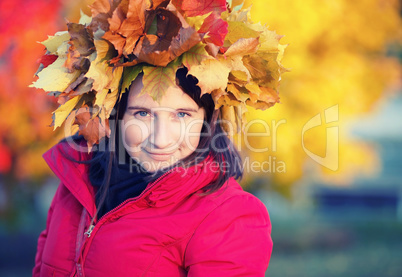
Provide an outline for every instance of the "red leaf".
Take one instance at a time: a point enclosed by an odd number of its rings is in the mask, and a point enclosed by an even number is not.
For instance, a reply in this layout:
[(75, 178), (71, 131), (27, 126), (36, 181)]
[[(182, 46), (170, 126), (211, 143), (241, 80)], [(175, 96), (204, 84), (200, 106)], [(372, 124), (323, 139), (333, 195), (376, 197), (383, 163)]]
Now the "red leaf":
[(45, 68), (54, 62), (59, 57), (56, 55), (44, 55), (38, 60), (38, 64), (39, 63), (43, 64), (44, 68)]
[(228, 23), (222, 19), (221, 19), (219, 15), (215, 13), (211, 13), (205, 20), (200, 29), (197, 33), (202, 33), (207, 34), (207, 38), (203, 39), (205, 43), (212, 43), (218, 46), (223, 46), (225, 37), (228, 32)]
[(225, 11), (226, 11), (226, 0), (183, 0), (182, 3), (181, 9), (186, 13), (186, 15), (190, 17), (195, 16), (203, 15), (213, 11), (217, 12), (219, 14)]

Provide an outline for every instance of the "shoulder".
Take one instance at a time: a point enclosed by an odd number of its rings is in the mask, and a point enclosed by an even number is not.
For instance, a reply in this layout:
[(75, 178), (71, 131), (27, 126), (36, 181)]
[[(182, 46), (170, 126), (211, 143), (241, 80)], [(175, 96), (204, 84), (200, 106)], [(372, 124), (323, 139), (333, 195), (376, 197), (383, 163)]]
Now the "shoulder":
[(44, 159), (50, 168), (61, 180), (68, 177), (72, 177), (74, 175), (80, 176), (85, 175), (88, 169), (88, 164), (86, 161), (90, 160), (92, 154), (88, 152), (88, 148), (86, 147), (86, 143), (84, 139), (80, 139), (80, 137), (70, 137), (62, 140), (47, 151), (43, 155)]
[(205, 197), (213, 206), (196, 228), (187, 246), (185, 261), (186, 266), (189, 271), (189, 276), (263, 276), (268, 265), (273, 245), (271, 237), (271, 225), (267, 210), (264, 204), (255, 196), (242, 190), (238, 184), (232, 182), (216, 192)]
[(215, 208), (210, 212), (219, 213), (219, 210), (225, 210), (230, 211), (234, 214), (243, 214), (247, 213), (251, 215), (258, 215), (265, 223), (269, 222), (268, 212), (266, 207), (262, 201), (252, 194), (243, 190), (241, 186), (233, 179), (229, 179), (227, 183), (221, 188), (215, 192), (209, 195), (207, 195), (205, 201), (211, 202), (210, 203)]
[(56, 144), (43, 154), (44, 158), (48, 164), (57, 162), (58, 160), (81, 161), (85, 161), (90, 159), (91, 155), (88, 150), (86, 142), (82, 137), (78, 136), (69, 137), (65, 138)]

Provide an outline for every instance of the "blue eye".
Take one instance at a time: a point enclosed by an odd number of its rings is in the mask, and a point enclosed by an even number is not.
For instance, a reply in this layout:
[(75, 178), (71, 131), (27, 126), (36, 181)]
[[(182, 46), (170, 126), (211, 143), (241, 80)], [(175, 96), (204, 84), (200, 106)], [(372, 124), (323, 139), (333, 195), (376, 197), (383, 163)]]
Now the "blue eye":
[(188, 116), (188, 114), (184, 112), (178, 112), (177, 115), (179, 118), (183, 118), (187, 116)]
[(148, 116), (148, 112), (144, 111), (139, 111), (137, 112), (133, 115), (137, 115), (141, 117), (145, 117)]

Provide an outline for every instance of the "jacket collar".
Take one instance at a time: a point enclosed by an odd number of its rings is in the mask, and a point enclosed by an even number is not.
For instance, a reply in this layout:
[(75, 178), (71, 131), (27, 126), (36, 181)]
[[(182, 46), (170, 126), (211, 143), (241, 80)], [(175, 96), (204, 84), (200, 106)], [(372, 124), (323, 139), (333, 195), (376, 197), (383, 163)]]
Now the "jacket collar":
[[(173, 168), (147, 187), (139, 201), (146, 201), (148, 206), (162, 207), (179, 202), (188, 196), (198, 191), (216, 179), (218, 175), (219, 168), (211, 157), (207, 157), (204, 161), (188, 168), (179, 167)], [(94, 216), (96, 209), (95, 200), (95, 191), (88, 178), (88, 172), (89, 164), (84, 162), (91, 158), (90, 154), (78, 150), (67, 142), (63, 141), (54, 146), (43, 155), (44, 159), (55, 174), (80, 203), (84, 206), (91, 216)]]

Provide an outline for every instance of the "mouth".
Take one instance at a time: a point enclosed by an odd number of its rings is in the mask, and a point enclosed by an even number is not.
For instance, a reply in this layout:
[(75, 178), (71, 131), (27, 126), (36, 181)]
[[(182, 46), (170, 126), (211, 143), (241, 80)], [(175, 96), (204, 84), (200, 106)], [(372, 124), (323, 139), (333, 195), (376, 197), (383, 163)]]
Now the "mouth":
[(166, 161), (170, 160), (173, 156), (174, 152), (157, 152), (153, 151), (145, 150), (150, 157), (154, 160), (161, 161)]

